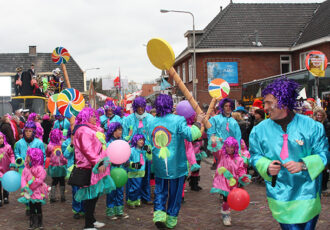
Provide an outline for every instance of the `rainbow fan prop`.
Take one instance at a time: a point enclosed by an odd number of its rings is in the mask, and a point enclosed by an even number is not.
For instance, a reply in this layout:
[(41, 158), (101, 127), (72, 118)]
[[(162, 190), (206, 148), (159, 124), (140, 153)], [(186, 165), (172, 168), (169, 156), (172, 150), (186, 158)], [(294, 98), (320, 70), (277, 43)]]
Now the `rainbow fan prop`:
[(70, 55), (68, 51), (63, 47), (57, 47), (53, 50), (51, 58), (53, 62), (58, 65), (62, 65), (61, 66), (65, 80), (66, 84), (68, 88), (71, 88), (71, 86), (66, 68), (65, 64), (69, 61), (70, 57)]
[(167, 147), (170, 143), (172, 138), (171, 135), (171, 134), (168, 129), (162, 126), (157, 126), (153, 131), (152, 135), (153, 139), (154, 146), (159, 149), (160, 149), (159, 158), (161, 158), (165, 161), (166, 171), (167, 177), (168, 175), (168, 164), (167, 159), (170, 155), (170, 153)]
[(68, 88), (68, 89), (63, 90), (58, 96), (56, 105), (60, 113), (64, 116), (68, 118), (70, 118), (73, 116), (77, 116), (80, 111), (85, 107), (85, 101), (82, 94), (77, 90), (72, 88)]

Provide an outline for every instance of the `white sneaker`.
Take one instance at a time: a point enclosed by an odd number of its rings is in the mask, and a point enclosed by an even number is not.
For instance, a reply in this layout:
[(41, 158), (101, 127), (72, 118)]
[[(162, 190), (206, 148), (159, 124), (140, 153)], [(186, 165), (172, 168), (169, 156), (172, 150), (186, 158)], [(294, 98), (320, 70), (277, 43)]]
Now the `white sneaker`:
[(223, 224), (226, 226), (231, 226), (231, 219), (229, 215), (228, 214), (224, 214), (226, 215), (223, 215)]
[(98, 230), (95, 228), (85, 228), (82, 230)]
[(93, 224), (95, 228), (101, 228), (105, 226), (105, 224), (101, 222), (95, 221)]

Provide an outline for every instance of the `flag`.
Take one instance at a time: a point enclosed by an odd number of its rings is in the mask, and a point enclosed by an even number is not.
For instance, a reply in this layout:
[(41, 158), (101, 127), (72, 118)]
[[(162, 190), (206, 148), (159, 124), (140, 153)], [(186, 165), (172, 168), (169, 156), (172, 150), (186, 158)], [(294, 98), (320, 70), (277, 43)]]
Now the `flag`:
[(169, 83), (163, 78), (162, 77), (161, 85), (160, 86), (161, 90), (167, 90), (165, 89), (169, 88), (173, 86)]
[(114, 79), (113, 83), (114, 81), (114, 87), (119, 87), (120, 89), (120, 77), (118, 76)]

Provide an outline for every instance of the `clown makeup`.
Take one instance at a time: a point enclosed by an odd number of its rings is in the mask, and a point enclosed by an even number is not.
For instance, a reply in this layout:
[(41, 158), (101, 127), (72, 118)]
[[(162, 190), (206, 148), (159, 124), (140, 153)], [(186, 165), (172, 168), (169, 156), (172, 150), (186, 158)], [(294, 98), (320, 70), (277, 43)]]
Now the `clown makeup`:
[(4, 142), (4, 140), (3, 136), (0, 136), (0, 144), (1, 146)]
[(27, 138), (31, 138), (33, 134), (33, 130), (31, 129), (25, 129), (24, 134), (25, 132), (25, 137)]
[(122, 134), (122, 128), (121, 127), (117, 129), (116, 129), (113, 134), (113, 136), (117, 139), (121, 138)]
[(143, 139), (139, 139), (137, 142), (137, 147), (142, 148), (144, 145), (144, 140)]

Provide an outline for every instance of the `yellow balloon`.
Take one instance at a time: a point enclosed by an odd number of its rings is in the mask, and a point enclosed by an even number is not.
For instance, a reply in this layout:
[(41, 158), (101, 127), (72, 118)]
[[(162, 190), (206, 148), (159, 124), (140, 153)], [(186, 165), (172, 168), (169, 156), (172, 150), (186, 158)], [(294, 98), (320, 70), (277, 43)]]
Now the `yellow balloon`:
[(169, 70), (173, 65), (175, 61), (175, 56), (172, 48), (168, 42), (163, 39), (159, 38), (154, 38), (150, 40), (149, 41), (147, 45), (147, 52), (150, 62), (156, 67), (162, 70)]

